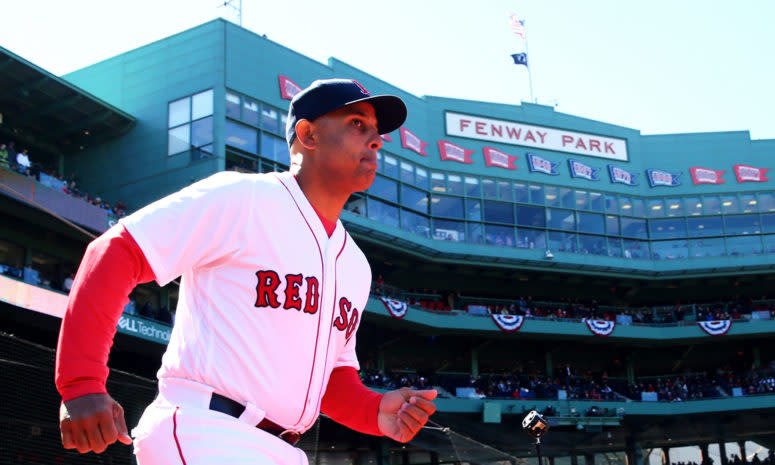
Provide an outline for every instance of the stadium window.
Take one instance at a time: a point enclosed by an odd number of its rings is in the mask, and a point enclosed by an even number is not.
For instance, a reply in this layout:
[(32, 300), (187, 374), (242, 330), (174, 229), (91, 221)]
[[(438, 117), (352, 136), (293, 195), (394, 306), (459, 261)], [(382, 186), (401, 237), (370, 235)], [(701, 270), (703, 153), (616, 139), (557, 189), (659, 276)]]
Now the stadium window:
[(666, 205), (666, 215), (670, 217), (680, 216), (684, 216), (683, 203), (681, 199), (677, 198), (673, 198), (671, 199), (666, 199), (665, 203)]
[(761, 215), (762, 225), (764, 232), (769, 233), (775, 233), (775, 213), (767, 213)]
[(241, 119), (242, 121), (255, 127), (259, 127), (260, 121), (260, 104), (252, 100), (246, 98), (243, 100), (242, 109), (243, 113)]
[(383, 173), (387, 176), (394, 179), (399, 179), (399, 173), (398, 160), (394, 157), (390, 155), (384, 154), (384, 162)]
[(664, 202), (660, 199), (653, 199), (648, 201), (648, 216), (651, 218), (657, 218), (665, 216), (665, 207)]
[(473, 199), (466, 199), (466, 219), (473, 221), (481, 221), (482, 217), (481, 206), (481, 201)]
[(650, 259), (649, 245), (647, 241), (623, 239), (622, 241), (623, 253), (623, 258), (642, 259)]
[(748, 255), (759, 255), (763, 253), (763, 250), (761, 236), (755, 235), (757, 236), (746, 236), (726, 237), (727, 253), (729, 256)]
[(763, 236), (764, 241), (765, 251), (768, 254), (775, 254), (775, 234), (771, 234), (773, 235), (767, 235)]
[(527, 184), (519, 183), (515, 182), (513, 186), (514, 190), (514, 200), (518, 203), (530, 203), (529, 192)]
[(502, 226), (486, 224), (485, 227), (484, 242), (488, 245), (493, 245), (507, 247), (514, 247), (515, 242), (514, 239), (514, 227)]
[(714, 257), (725, 256), (726, 254), (725, 246), (723, 238), (699, 238), (689, 240), (689, 249), (690, 257), (695, 258)]
[(726, 214), (733, 214), (740, 213), (740, 207), (739, 202), (737, 196), (733, 195), (723, 196), (721, 198), (722, 213)]
[(401, 188), (401, 205), (405, 207), (410, 208), (419, 212), (426, 213), (428, 212), (428, 194), (424, 191), (412, 187), (402, 183)]
[(742, 213), (752, 213), (758, 211), (757, 204), (758, 202), (756, 196), (753, 194), (742, 194), (740, 197), (740, 207)]
[(578, 231), (581, 232), (591, 234), (605, 234), (605, 221), (603, 215), (596, 214), (592, 213), (576, 212), (578, 225)]
[(536, 207), (520, 205), (517, 205), (517, 225), (522, 226), (526, 226), (536, 228), (544, 228), (546, 225), (546, 215), (543, 207)]
[(530, 191), (530, 203), (537, 205), (544, 205), (544, 190), (542, 185), (535, 185), (531, 184), (529, 187)]
[(415, 186), (419, 188), (427, 191), (429, 187), (428, 172), (424, 169), (417, 166), (415, 175)]
[(438, 216), (442, 217), (464, 219), (463, 211), (463, 199), (456, 197), (437, 195), (433, 195), (431, 199), (431, 212), (434, 217)]
[(758, 196), (758, 207), (760, 212), (775, 212), (775, 196), (770, 193), (760, 193)]
[(559, 188), (552, 186), (545, 186), (544, 190), (545, 194), (544, 196), (545, 200), (545, 205), (550, 206), (560, 206)]
[(622, 217), (620, 220), (621, 226), (622, 236), (643, 239), (647, 239), (646, 221), (641, 219)]
[(619, 196), (619, 207), (621, 214), (630, 216), (634, 216), (633, 211), (632, 198), (624, 196)]
[(576, 231), (576, 226), (574, 211), (550, 208), (546, 209), (547, 222), (548, 228), (569, 231)]
[(724, 217), (725, 233), (729, 236), (757, 234), (761, 234), (761, 224), (758, 213), (755, 215), (737, 215)]
[(444, 220), (433, 218), (433, 239), (457, 242), (465, 241), (465, 223), (458, 221), (454, 221)]
[(687, 240), (682, 240), (655, 241), (651, 242), (652, 256), (653, 260), (664, 260), (683, 259), (688, 257), (688, 251)]
[(213, 116), (203, 118), (193, 122), (191, 130), (191, 145), (196, 148), (200, 148), (213, 143)]
[(589, 210), (589, 201), (590, 197), (587, 191), (576, 190), (575, 193), (575, 203), (574, 208), (584, 210)]
[(606, 234), (613, 236), (619, 236), (620, 234), (619, 217), (612, 215), (606, 215)]
[(605, 212), (608, 213), (618, 214), (620, 212), (619, 208), (619, 204), (616, 196), (611, 194), (605, 194), (604, 198), (605, 206)]
[(195, 120), (213, 115), (213, 90), (211, 89), (193, 95), (192, 98), (191, 119)]
[(447, 174), (448, 189), (448, 193), (460, 195), (463, 195), (464, 190), (463, 185), (463, 180), (461, 176), (457, 175)]
[(430, 222), (428, 217), (404, 209), (401, 213), (401, 229), (423, 237), (430, 238)]
[(226, 116), (233, 119), (241, 120), (240, 105), (240, 96), (234, 93), (226, 92)]
[(578, 208), (576, 204), (575, 197), (574, 189), (562, 188), (560, 190), (561, 203), (561, 207), (571, 209)]
[(577, 238), (575, 233), (556, 231), (548, 231), (548, 249), (554, 252), (578, 253)]
[(398, 203), (398, 183), (380, 175), (376, 175), (373, 183), (367, 192), (370, 196), (374, 196), (394, 203)]
[(470, 243), (480, 244), (483, 242), (482, 225), (479, 223), (473, 223), (469, 222), (467, 225), (468, 229), (467, 242)]
[(261, 155), (266, 158), (282, 163), (288, 166), (290, 165), (290, 155), (286, 140), (282, 138), (269, 134), (265, 132), (261, 132)]
[(541, 250), (546, 249), (546, 232), (543, 230), (527, 228), (518, 228), (517, 233), (517, 242), (516, 240), (517, 247), (524, 248)]
[(718, 196), (704, 196), (702, 201), (704, 209), (704, 213), (708, 215), (721, 214), (721, 202)]
[(188, 124), (174, 128), (168, 130), (168, 155), (172, 155), (183, 152), (189, 149), (190, 145), (190, 129)]
[[(230, 150), (226, 151), (225, 169), (228, 171), (234, 171), (246, 173), (255, 173), (259, 172), (259, 164), (258, 160)], [(266, 172), (274, 171), (271, 169)]]
[(590, 210), (602, 213), (606, 212), (605, 207), (604, 197), (602, 193), (596, 192), (589, 192), (590, 202)]
[(678, 218), (674, 219), (657, 219), (649, 220), (649, 236), (653, 239), (667, 239), (682, 238), (686, 237), (686, 224), (683, 218)]
[(605, 237), (585, 234), (578, 234), (579, 249), (579, 253), (603, 256), (608, 255), (608, 251), (606, 249), (606, 244)]
[(498, 189), (498, 199), (510, 202), (513, 202), (513, 198), (512, 185), (510, 181), (497, 181)]
[(367, 210), (368, 218), (389, 226), (398, 227), (399, 223), (399, 209), (394, 206), (370, 197), (367, 200)]
[(488, 201), (484, 201), (484, 220), (488, 222), (493, 222), (510, 224), (514, 224), (514, 204), (509, 202)]
[(606, 237), (607, 248), (607, 252), (608, 256), (613, 257), (623, 257), (622, 246), (622, 242), (620, 238), (612, 237)]
[(437, 172), (431, 172), (431, 190), (435, 192), (445, 193), (447, 192), (444, 174)]
[(639, 217), (646, 217), (645, 211), (646, 212), (644, 200), (637, 198), (632, 199), (632, 215)]
[(243, 150), (243, 151), (255, 154), (258, 154), (258, 133), (255, 129), (227, 120), (225, 123), (225, 137), (226, 145)]
[(465, 192), (466, 196), (478, 198), (481, 197), (481, 191), (480, 186), (479, 179), (474, 177), (465, 177)]
[(0, 273), (4, 275), (21, 278), (22, 269), (25, 259), (26, 249), (21, 245), (17, 244), (0, 239)]
[(484, 199), (498, 200), (497, 185), (495, 180), (491, 179), (484, 178), (482, 181), (482, 191)]
[(168, 127), (170, 128), (175, 127), (190, 121), (190, 97), (187, 97), (168, 103)]
[(688, 235), (692, 237), (703, 236), (701, 237), (712, 236), (718, 236), (723, 235), (722, 221), (721, 217), (692, 217), (687, 218), (688, 228)]
[(402, 160), (400, 163), (400, 178), (402, 182), (410, 184), (414, 184), (414, 166), (410, 163), (406, 162)]
[(261, 128), (267, 131), (274, 133), (279, 133), (279, 113), (274, 109), (263, 104), (261, 112)]

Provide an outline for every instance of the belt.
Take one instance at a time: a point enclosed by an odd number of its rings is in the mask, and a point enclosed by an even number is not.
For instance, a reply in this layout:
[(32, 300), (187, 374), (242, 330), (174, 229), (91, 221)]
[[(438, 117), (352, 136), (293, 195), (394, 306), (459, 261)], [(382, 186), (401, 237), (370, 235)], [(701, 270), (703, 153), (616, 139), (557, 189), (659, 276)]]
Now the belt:
[[(246, 407), (238, 402), (223, 396), (216, 393), (212, 393), (209, 409), (230, 415), (234, 417), (239, 418), (244, 411)], [(294, 431), (288, 430), (275, 423), (267, 418), (265, 418), (255, 426), (256, 427), (278, 437), (293, 446), (297, 444), (301, 438), (301, 433)]]

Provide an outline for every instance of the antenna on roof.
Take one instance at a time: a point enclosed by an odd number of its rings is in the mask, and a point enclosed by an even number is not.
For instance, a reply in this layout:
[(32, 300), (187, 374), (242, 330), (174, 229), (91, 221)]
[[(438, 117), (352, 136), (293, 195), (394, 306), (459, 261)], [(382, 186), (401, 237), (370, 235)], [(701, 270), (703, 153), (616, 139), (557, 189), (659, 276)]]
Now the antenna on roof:
[(224, 0), (221, 6), (229, 8), (236, 12), (237, 21), (236, 21), (239, 26), (242, 27), (242, 0)]

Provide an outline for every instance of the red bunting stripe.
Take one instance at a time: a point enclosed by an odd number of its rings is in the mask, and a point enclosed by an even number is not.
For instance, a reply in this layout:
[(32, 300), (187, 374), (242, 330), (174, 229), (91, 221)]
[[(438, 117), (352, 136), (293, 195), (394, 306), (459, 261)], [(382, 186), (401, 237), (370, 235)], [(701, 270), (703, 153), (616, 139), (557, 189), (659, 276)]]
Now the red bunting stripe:
[(715, 320), (711, 321), (706, 321), (698, 322), (698, 324), (703, 331), (712, 336), (723, 336), (730, 330), (732, 322), (731, 320)]
[(524, 322), (524, 316), (518, 315), (514, 315), (492, 314), (491, 316), (496, 325), (504, 332), (515, 332), (520, 329)]
[(610, 335), (613, 331), (616, 325), (615, 321), (596, 320), (592, 320), (586, 319), (585, 322), (590, 331), (597, 336), (606, 337)]
[(388, 311), (390, 315), (394, 318), (400, 319), (404, 317), (408, 309), (408, 305), (404, 302), (398, 300), (385, 297), (380, 297), (380, 299)]

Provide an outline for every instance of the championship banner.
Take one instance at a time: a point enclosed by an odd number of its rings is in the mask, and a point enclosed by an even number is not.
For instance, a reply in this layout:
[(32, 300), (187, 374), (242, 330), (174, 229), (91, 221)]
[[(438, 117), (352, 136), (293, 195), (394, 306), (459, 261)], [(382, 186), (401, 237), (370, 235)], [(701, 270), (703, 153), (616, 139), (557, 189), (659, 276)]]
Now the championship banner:
[(278, 75), (279, 82), (281, 94), (281, 97), (284, 99), (290, 100), (303, 89), (294, 82), (288, 78), (282, 75)]
[(680, 173), (675, 174), (661, 170), (651, 169), (646, 170), (646, 171), (650, 186), (650, 187), (665, 186), (672, 187), (681, 185), (677, 178), (682, 174)]
[(637, 175), (616, 166), (612, 165), (608, 165), (609, 176), (612, 183), (619, 183), (628, 185), (633, 186), (638, 186), (637, 182), (635, 182), (635, 178)]
[(516, 170), (517, 168), (515, 162), (520, 157), (510, 155), (491, 147), (483, 147), (483, 149), (486, 167), (499, 167), (511, 170)]
[(613, 331), (616, 325), (616, 321), (595, 320), (585, 319), (586, 326), (588, 327), (591, 332), (597, 336), (605, 337), (610, 335)]
[(466, 164), (473, 164), (471, 157), (475, 150), (470, 150), (444, 140), (438, 140), (438, 146), (442, 161), (455, 161)]
[(390, 134), (381, 134), (380, 136), (384, 141), (388, 142), (392, 142), (392, 138), (388, 135)]
[(571, 176), (575, 178), (581, 178), (593, 181), (598, 181), (600, 168), (595, 168), (591, 166), (581, 162), (573, 159), (569, 159), (568, 162)]
[(690, 167), (690, 171), (694, 185), (703, 184), (721, 184), (726, 182), (722, 177), (726, 170), (721, 170), (721, 171), (700, 167)]
[(381, 300), (391, 316), (395, 318), (400, 319), (404, 317), (408, 309), (407, 303), (398, 300), (385, 297), (380, 297), (380, 301)]
[(744, 165), (734, 165), (734, 169), (738, 183), (747, 182), (765, 182), (770, 180), (766, 176), (767, 171), (769, 171), (769, 168), (760, 168)]
[(539, 172), (544, 173), (550, 175), (558, 175), (560, 174), (558, 170), (559, 162), (554, 162), (539, 156), (531, 153), (527, 153), (528, 167), (531, 172)]
[(423, 156), (428, 156), (424, 148), (429, 144), (423, 141), (417, 136), (410, 131), (402, 127), (400, 129), (401, 143), (403, 148), (407, 148)]
[(700, 328), (708, 334), (712, 336), (721, 336), (725, 334), (730, 330), (732, 322), (731, 320), (714, 320), (712, 321), (706, 321), (698, 322)]
[(524, 322), (524, 316), (518, 315), (512, 315), (492, 314), (491, 316), (496, 325), (504, 332), (515, 332), (520, 329)]

